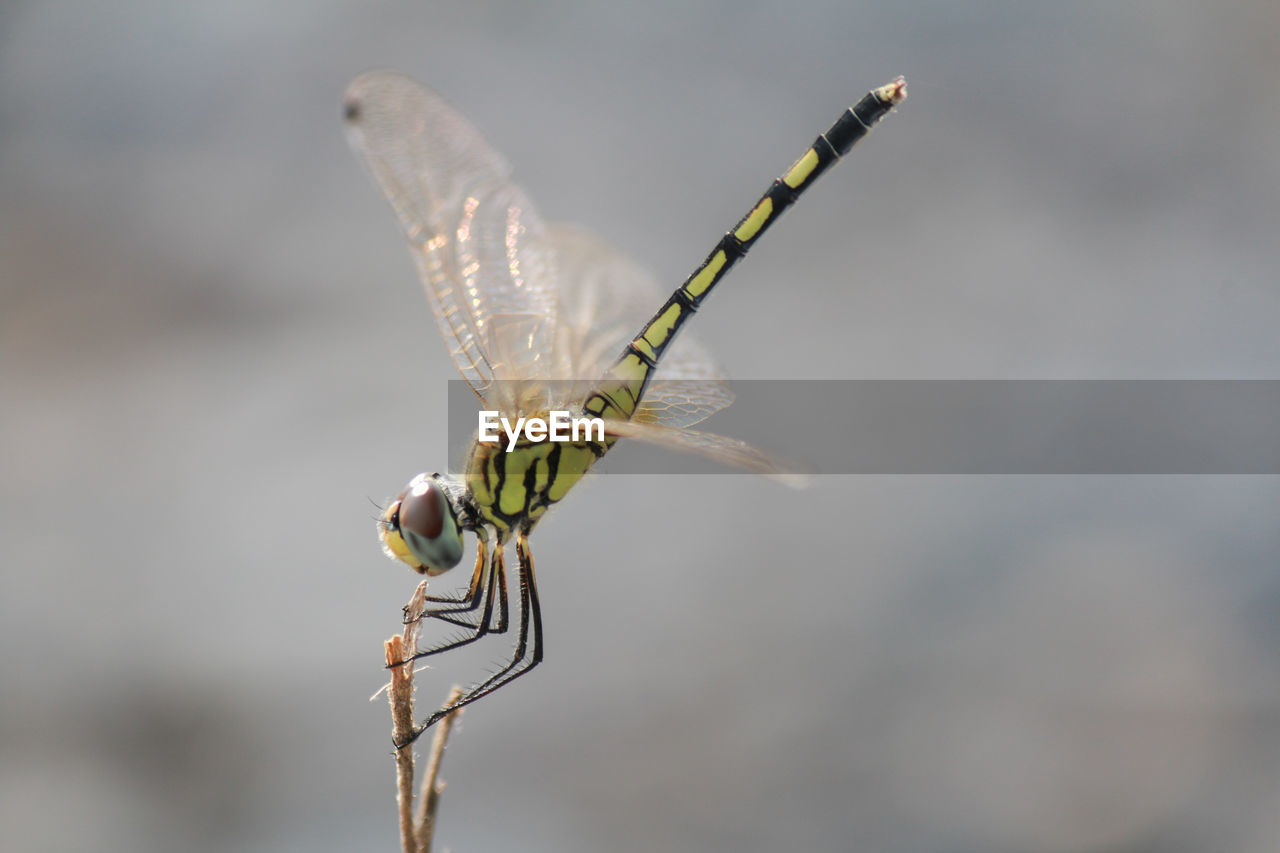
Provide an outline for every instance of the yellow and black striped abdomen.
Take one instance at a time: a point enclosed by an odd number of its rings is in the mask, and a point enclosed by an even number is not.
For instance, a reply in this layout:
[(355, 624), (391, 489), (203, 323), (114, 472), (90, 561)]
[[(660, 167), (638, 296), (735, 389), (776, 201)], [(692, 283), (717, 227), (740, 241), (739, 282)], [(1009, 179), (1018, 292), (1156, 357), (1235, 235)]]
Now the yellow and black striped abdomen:
[(906, 97), (905, 82), (900, 79), (872, 91), (850, 108), (779, 178), (775, 180), (742, 220), (724, 236), (702, 264), (673, 294), (625, 349), (617, 362), (584, 403), (584, 412), (590, 416), (623, 419), (631, 418), (663, 353), (682, 326), (730, 269), (819, 176), (851, 149), (882, 118)]

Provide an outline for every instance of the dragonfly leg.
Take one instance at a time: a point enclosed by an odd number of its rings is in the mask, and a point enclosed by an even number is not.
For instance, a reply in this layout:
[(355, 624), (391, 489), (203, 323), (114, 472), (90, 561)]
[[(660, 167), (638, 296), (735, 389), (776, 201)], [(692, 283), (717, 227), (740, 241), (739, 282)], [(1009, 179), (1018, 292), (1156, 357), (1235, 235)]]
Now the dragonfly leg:
[[(502, 634), (506, 632), (509, 621), (509, 608), (504, 554), (500, 544), (492, 554), (492, 578), (481, 594), (466, 606), (454, 609), (427, 610), (424, 615), (450, 624), (480, 632), (480, 636), (486, 633)], [(486, 597), (491, 599), (496, 595), (497, 605), (496, 617), (491, 609), (486, 609), (479, 620), (460, 618), (454, 615), (474, 611)], [(481, 622), (488, 627), (480, 631)]]
[(518, 574), (520, 586), (520, 618), (517, 642), (511, 659), (503, 668), (486, 680), (473, 685), (456, 701), (445, 705), (430, 715), (423, 724), (416, 728), (410, 738), (396, 745), (397, 749), (408, 746), (433, 725), (455, 710), (471, 703), (497, 690), (537, 666), (543, 658), (543, 637), (540, 605), (536, 587), (533, 561), (528, 547), (527, 534), (523, 530), (517, 535), (516, 545), (519, 564)]
[[(469, 632), (421, 651), (416, 651), (410, 659), (414, 661), (472, 643), (489, 633), (503, 633), (506, 629), (508, 608), (503, 549), (499, 546), (488, 553), (483, 572), (484, 580), (481, 593), (476, 602), (483, 602), (481, 613), (474, 622), (428, 611), (428, 615), (465, 629)], [(495, 599), (498, 603), (495, 621)], [(482, 541), (481, 548), (486, 548)]]
[[(459, 618), (457, 614), (471, 613), (478, 609), (484, 599), (486, 588), (483, 584), (486, 578), (485, 571), (490, 567), (487, 561), (488, 551), (488, 537), (477, 532), (478, 548), (475, 568), (465, 597), (425, 596), (424, 601), (431, 603), (443, 603), (457, 606), (426, 610), (416, 618), (430, 617), (460, 627), (478, 631), (479, 624), (472, 618)], [(489, 624), (488, 633), (504, 633), (508, 623), (508, 605), (506, 589), (505, 562), (502, 557), (501, 546), (498, 546), (496, 566), (497, 575), (495, 583), (498, 594), (499, 611), (497, 621)], [(406, 622), (408, 617), (406, 607)]]
[[(481, 535), (478, 530), (477, 535), (478, 548), (476, 562), (467, 591), (462, 596), (441, 596), (425, 595), (423, 601), (431, 603), (463, 606), (458, 608), (446, 608), (424, 611), (418, 618), (453, 612), (466, 612), (476, 609), (479, 605), (484, 570), (487, 565), (486, 561), (488, 541), (487, 535)], [(406, 606), (406, 625), (409, 620)]]

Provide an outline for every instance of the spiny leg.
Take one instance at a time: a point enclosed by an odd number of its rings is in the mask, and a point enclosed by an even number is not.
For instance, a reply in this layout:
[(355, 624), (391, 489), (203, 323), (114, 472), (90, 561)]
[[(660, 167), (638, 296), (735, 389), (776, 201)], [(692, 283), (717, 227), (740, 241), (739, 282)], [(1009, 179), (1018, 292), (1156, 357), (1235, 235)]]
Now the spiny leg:
[[(498, 544), (492, 555), (492, 576), (485, 575), (489, 582), (472, 603), (460, 608), (426, 611), (424, 615), (460, 627), (477, 630), (482, 623), (488, 626), (480, 635), (487, 633), (500, 634), (506, 632), (509, 622), (509, 608), (504, 554), (502, 546)], [(492, 608), (486, 609), (479, 620), (474, 621), (458, 618), (454, 618), (455, 614), (465, 613), (475, 610), (486, 595), (491, 598), (496, 594), (497, 606), (497, 617), (492, 619)]]
[[(520, 600), (520, 622), (517, 642), (511, 661), (487, 680), (474, 685), (457, 701), (448, 703), (429, 716), (407, 741), (395, 745), (397, 749), (406, 747), (432, 726), (453, 711), (471, 703), (497, 690), (537, 666), (543, 658), (543, 639), (541, 614), (533, 562), (524, 530), (517, 535), (516, 545), (519, 565)], [(530, 631), (532, 635), (532, 647), (530, 652)]]
[(467, 593), (463, 598), (448, 596), (423, 596), (423, 602), (443, 603), (461, 606), (434, 610), (423, 610), (411, 617), (409, 611), (409, 606), (404, 607), (404, 624), (427, 618), (436, 618), (460, 627), (475, 628), (472, 622), (448, 618), (450, 614), (471, 612), (477, 608), (483, 599), (484, 585), (489, 567), (488, 558), (487, 537), (477, 535), (478, 546), (475, 565)]
[(496, 586), (498, 593), (499, 612), (496, 622), (490, 629), (490, 633), (505, 633), (509, 623), (509, 610), (504, 550), (502, 546), (498, 544), (495, 558), (496, 580)]
[(448, 609), (443, 609), (435, 611), (424, 611), (423, 616), (435, 616), (440, 613), (457, 612), (464, 612), (476, 609), (478, 605), (483, 579), (483, 572), (486, 567), (486, 558), (488, 542), (488, 536), (481, 531), (477, 531), (478, 550), (475, 567), (466, 593), (462, 596), (436, 596), (430, 595), (424, 596), (424, 601), (432, 603), (459, 605), (464, 605), (456, 611)]
[[(478, 545), (476, 563), (468, 589), (464, 597), (448, 596), (424, 596), (424, 602), (442, 603), (456, 606), (423, 611), (417, 618), (431, 617), (456, 626), (473, 630), (479, 630), (479, 623), (471, 619), (455, 618), (458, 614), (470, 613), (476, 610), (484, 599), (487, 588), (484, 584), (487, 579), (488, 534), (481, 528), (476, 531)], [(496, 587), (499, 594), (499, 615), (496, 623), (490, 623), (488, 631), (492, 633), (504, 633), (508, 623), (508, 605), (506, 592), (505, 565), (499, 549), (497, 567)], [(406, 622), (408, 619), (408, 612), (406, 607)]]
[[(429, 612), (438, 619), (463, 628), (471, 632), (439, 644), (423, 651), (416, 651), (409, 660), (415, 661), (422, 658), (442, 653), (474, 642), (489, 633), (501, 633), (506, 630), (508, 609), (503, 550), (501, 544), (488, 554), (484, 571), (484, 583), (479, 600), (483, 601), (483, 609), (475, 623)], [(498, 600), (498, 619), (494, 620), (494, 598)], [(485, 542), (481, 539), (481, 549), (485, 548)]]
[(424, 610), (421, 616), (432, 618), (462, 627), (475, 629), (477, 626), (470, 619), (450, 618), (458, 614), (470, 613), (476, 610), (484, 599), (489, 587), (491, 565), (489, 561), (488, 538), (481, 532), (477, 532), (477, 555), (475, 568), (465, 597), (461, 598), (446, 596), (425, 596), (424, 601), (432, 603), (443, 603), (455, 606)]

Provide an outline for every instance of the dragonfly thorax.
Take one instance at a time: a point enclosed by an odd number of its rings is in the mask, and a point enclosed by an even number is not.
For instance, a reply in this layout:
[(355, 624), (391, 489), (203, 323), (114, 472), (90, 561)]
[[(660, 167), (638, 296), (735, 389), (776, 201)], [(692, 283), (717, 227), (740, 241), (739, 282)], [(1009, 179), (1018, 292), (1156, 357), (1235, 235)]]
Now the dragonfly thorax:
[(515, 530), (530, 531), (550, 506), (562, 499), (608, 449), (612, 441), (531, 441), (523, 437), (513, 443), (481, 441), (478, 435), (471, 447), (465, 473), (465, 482), (471, 502), (482, 522), (495, 527), (501, 541)]

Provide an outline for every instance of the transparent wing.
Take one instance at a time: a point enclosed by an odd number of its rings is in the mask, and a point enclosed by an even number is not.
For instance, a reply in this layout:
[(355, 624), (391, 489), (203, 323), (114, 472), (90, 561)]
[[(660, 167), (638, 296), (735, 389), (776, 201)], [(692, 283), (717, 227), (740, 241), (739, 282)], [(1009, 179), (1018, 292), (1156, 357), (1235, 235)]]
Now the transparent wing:
[(651, 383), (633, 418), (636, 422), (658, 424), (669, 427), (684, 427), (699, 423), (732, 403), (735, 394), (724, 379), (696, 379), (676, 380), (662, 379), (663, 373), (660, 365), (657, 379)]
[(636, 440), (677, 451), (691, 453), (725, 465), (768, 476), (794, 488), (803, 488), (808, 482), (807, 469), (800, 464), (781, 459), (740, 440), (716, 434), (693, 430), (669, 427), (661, 424), (630, 421), (605, 420), (605, 430), (607, 434)]
[(392, 72), (370, 72), (353, 80), (344, 100), (349, 139), (392, 206), (407, 237), (434, 314), (456, 366), (480, 399), (514, 411), (508, 401), (489, 399), (495, 381), (535, 379), (549, 376), (557, 300), (554, 250), (548, 242), (546, 229), (525, 194), (510, 181), (510, 168), (467, 120), (437, 95), (411, 79)]
[(563, 379), (596, 380), (613, 364), (630, 338), (661, 302), (660, 291), (635, 265), (592, 233), (574, 226), (557, 224), (550, 228), (560, 274), (560, 305), (555, 333), (556, 372)]
[[(642, 268), (589, 232), (572, 226), (550, 226), (550, 241), (556, 250), (560, 287), (555, 344), (557, 376), (587, 381), (587, 387), (613, 365), (625, 346), (659, 308), (667, 295)], [(702, 345), (686, 332), (676, 339), (664, 357), (633, 420), (645, 423), (659, 423), (673, 427), (692, 426), (729, 405), (734, 397), (721, 369)]]

